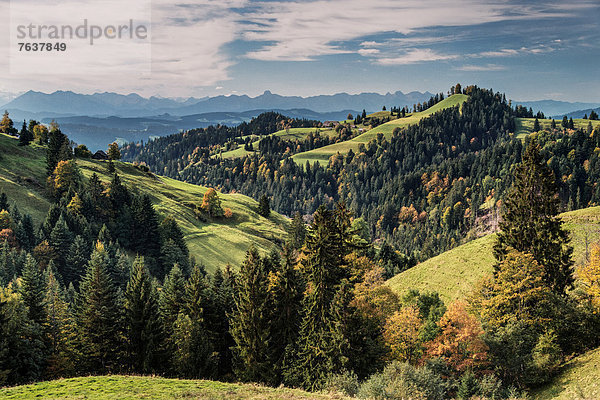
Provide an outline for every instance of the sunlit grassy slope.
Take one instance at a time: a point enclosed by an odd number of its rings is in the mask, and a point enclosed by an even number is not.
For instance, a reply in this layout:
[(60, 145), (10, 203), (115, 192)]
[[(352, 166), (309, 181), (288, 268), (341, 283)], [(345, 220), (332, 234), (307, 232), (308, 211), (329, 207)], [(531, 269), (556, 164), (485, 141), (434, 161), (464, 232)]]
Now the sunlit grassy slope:
[[(233, 219), (220, 219), (204, 223), (195, 218), (193, 207), (200, 204), (207, 188), (189, 184), (144, 172), (127, 163), (115, 162), (116, 169), (125, 185), (133, 191), (150, 195), (157, 210), (163, 216), (172, 215), (182, 227), (191, 254), (210, 271), (229, 263), (235, 266), (239, 265), (243, 259), (248, 248), (253, 244), (260, 250), (266, 252), (275, 247), (277, 242), (283, 238), (286, 218), (274, 212), (268, 219), (260, 216), (256, 213), (257, 203), (252, 198), (239, 194), (220, 194), (222, 206), (230, 208), (233, 212)], [(6, 192), (10, 201), (15, 201), (22, 212), (31, 213), (36, 223), (40, 223), (45, 216), (50, 204), (44, 193), (45, 165), (45, 150), (40, 147), (18, 147), (16, 139), (0, 134), (0, 192)], [(88, 178), (95, 171), (102, 181), (108, 182), (111, 177), (108, 173), (106, 162), (87, 160), (77, 161), (83, 175)]]
[[(321, 128), (310, 127), (306, 128), (291, 128), (287, 130), (281, 130), (274, 133), (270, 136), (277, 136), (284, 140), (304, 139), (312, 132), (314, 133), (318, 131), (322, 136), (331, 136), (335, 134), (335, 130), (331, 128)], [(240, 158), (252, 152), (245, 150), (243, 145), (241, 145), (236, 149), (221, 153), (219, 156), (223, 158)], [(259, 145), (261, 139), (257, 136), (255, 136), (252, 143), (254, 151), (258, 151)]]
[[(437, 291), (445, 301), (449, 301), (464, 298), (469, 294), (476, 283), (492, 272), (495, 259), (492, 252), (495, 235), (492, 234), (469, 242), (423, 262), (412, 268), (390, 279), (387, 284), (396, 292), (402, 294), (412, 289), (417, 289), (421, 291)], [(580, 265), (584, 261), (586, 252), (586, 244), (600, 239), (600, 207), (592, 207), (562, 214), (566, 228), (572, 232), (572, 243), (574, 250), (576, 264)]]
[[(516, 126), (515, 133), (518, 137), (523, 138), (529, 134), (533, 132), (535, 118), (516, 118)], [(589, 122), (591, 122), (593, 127), (600, 126), (600, 120), (592, 121), (585, 119), (574, 119), (573, 121), (576, 129), (583, 128), (587, 128)], [(538, 120), (541, 128), (549, 130), (551, 127), (551, 119), (542, 119)], [(556, 125), (558, 129), (562, 129), (561, 120), (556, 120)]]
[(595, 400), (600, 399), (600, 348), (589, 352), (571, 360), (563, 366), (559, 375), (551, 383), (532, 393), (530, 397), (534, 400)]
[(345, 154), (351, 149), (356, 153), (361, 143), (366, 144), (373, 139), (376, 138), (378, 133), (382, 133), (389, 138), (392, 134), (395, 128), (401, 128), (416, 124), (422, 119), (429, 116), (435, 112), (461, 104), (469, 97), (460, 93), (449, 97), (422, 112), (411, 114), (404, 118), (396, 119), (376, 127), (350, 140), (334, 144), (294, 155), (293, 158), (296, 163), (303, 165), (308, 161), (311, 163), (318, 162), (324, 165), (328, 163), (330, 157), (338, 153)]
[(272, 388), (251, 384), (236, 384), (202, 380), (184, 380), (153, 377), (123, 376), (98, 376), (56, 380), (9, 388), (0, 389), (0, 398), (10, 400), (40, 399), (67, 400), (77, 400), (81, 399), (96, 400), (152, 399), (157, 400), (171, 399), (234, 400), (266, 400), (285, 399), (290, 400), (319, 399), (323, 400), (332, 399), (343, 399), (343, 396), (311, 393), (295, 389), (279, 388)]

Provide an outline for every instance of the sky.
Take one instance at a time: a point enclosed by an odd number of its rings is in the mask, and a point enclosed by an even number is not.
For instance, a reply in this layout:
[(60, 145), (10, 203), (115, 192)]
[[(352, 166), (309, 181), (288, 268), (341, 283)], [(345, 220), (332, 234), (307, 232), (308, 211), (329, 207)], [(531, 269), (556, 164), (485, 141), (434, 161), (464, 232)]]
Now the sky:
[[(446, 92), (454, 83), (473, 84), (507, 93), (510, 98), (523, 101), (545, 99), (572, 101), (600, 102), (600, 0), (547, 1), (403, 0), (325, 0), (303, 1), (202, 0), (194, 1), (152, 0), (104, 1), (86, 0), (0, 0), (0, 51), (6, 55), (0, 58), (0, 100), (28, 90), (44, 91), (67, 90), (84, 93), (105, 92), (138, 93), (144, 96), (195, 97), (236, 94), (258, 95), (267, 89), (276, 94), (304, 96), (339, 93), (414, 91)], [(92, 47), (85, 41), (69, 40), (67, 51), (42, 54), (18, 52), (17, 43), (29, 40), (16, 39), (16, 26), (21, 22), (77, 26), (85, 19), (102, 27), (131, 20), (148, 26), (148, 37), (143, 40), (117, 40), (99, 39)]]

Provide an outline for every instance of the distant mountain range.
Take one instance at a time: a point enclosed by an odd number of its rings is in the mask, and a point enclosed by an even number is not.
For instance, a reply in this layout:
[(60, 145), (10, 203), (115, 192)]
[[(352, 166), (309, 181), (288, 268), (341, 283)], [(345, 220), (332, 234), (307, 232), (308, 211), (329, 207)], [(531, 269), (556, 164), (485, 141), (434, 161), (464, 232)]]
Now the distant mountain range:
[(15, 112), (45, 115), (77, 116), (82, 115), (98, 117), (108, 116), (131, 117), (151, 116), (167, 113), (178, 116), (215, 112), (242, 112), (250, 110), (285, 109), (308, 109), (323, 113), (349, 109), (377, 111), (383, 107), (411, 105), (428, 100), (433, 94), (416, 92), (405, 94), (400, 91), (383, 95), (375, 93), (364, 93), (353, 95), (344, 93), (306, 97), (277, 95), (267, 91), (256, 97), (241, 95), (219, 96), (207, 98), (190, 98), (184, 101), (156, 97), (144, 98), (136, 94), (123, 95), (112, 93), (97, 93), (90, 95), (80, 94), (69, 91), (59, 91), (49, 94), (33, 91), (29, 91), (4, 105), (3, 109)]
[(512, 101), (513, 105), (519, 104), (528, 108), (532, 108), (534, 112), (541, 111), (548, 117), (554, 116), (562, 118), (562, 116), (569, 114), (574, 114), (572, 118), (582, 118), (586, 112), (589, 114), (590, 109), (600, 107), (600, 103), (565, 102), (564, 101), (548, 100), (541, 100), (539, 101), (528, 101), (524, 102), (516, 101)]
[[(321, 95), (306, 97), (277, 95), (267, 91), (258, 96), (238, 95), (180, 99), (157, 97), (146, 98), (134, 93), (126, 95), (106, 92), (88, 95), (67, 91), (58, 91), (49, 94), (35, 91), (28, 91), (4, 105), (0, 110), (8, 110), (18, 127), (22, 120), (34, 119), (47, 123), (54, 119), (69, 136), (78, 143), (84, 143), (92, 149), (105, 148), (107, 144), (117, 139), (124, 141), (146, 140), (154, 136), (163, 136), (184, 130), (216, 124), (236, 125), (266, 111), (278, 111), (291, 117), (314, 119), (323, 121), (345, 119), (348, 113), (356, 114), (364, 109), (368, 112), (380, 111), (383, 106), (408, 106), (428, 100), (433, 95), (428, 92), (411, 92), (406, 94), (400, 91), (384, 94), (373, 93)], [(541, 110), (548, 116), (572, 113), (574, 118), (580, 118), (592, 108), (600, 107), (600, 103), (573, 103), (551, 100), (523, 102), (513, 101), (513, 104), (521, 104), (536, 111)]]

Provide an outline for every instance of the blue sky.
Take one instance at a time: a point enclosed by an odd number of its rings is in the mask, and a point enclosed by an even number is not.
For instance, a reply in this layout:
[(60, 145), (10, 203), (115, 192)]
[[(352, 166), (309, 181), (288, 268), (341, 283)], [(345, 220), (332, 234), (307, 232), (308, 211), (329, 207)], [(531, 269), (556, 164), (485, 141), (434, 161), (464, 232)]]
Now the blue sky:
[(344, 92), (445, 91), (456, 82), (491, 87), (519, 100), (548, 99), (600, 102), (600, 1), (568, 1), (378, 0), (255, 1), (243, 0), (208, 0), (192, 1), (152, 0), (152, 75), (142, 77), (131, 72), (108, 76), (79, 76), (75, 73), (68, 77), (47, 76), (11, 77), (0, 85), (0, 91), (16, 92), (30, 89), (48, 91), (61, 89), (90, 93), (99, 91), (136, 92), (145, 95), (196, 97), (224, 94), (247, 94), (254, 96), (266, 90), (281, 94), (303, 96)]

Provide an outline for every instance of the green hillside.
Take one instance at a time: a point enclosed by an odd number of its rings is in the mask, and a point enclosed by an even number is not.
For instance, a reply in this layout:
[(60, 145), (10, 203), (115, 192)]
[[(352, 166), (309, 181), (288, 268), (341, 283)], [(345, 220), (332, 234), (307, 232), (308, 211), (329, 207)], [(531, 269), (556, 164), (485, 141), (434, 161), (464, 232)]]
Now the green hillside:
[[(230, 208), (233, 212), (233, 218), (203, 223), (196, 218), (193, 209), (194, 204), (200, 204), (207, 188), (189, 184), (144, 172), (128, 163), (116, 162), (115, 166), (123, 182), (133, 191), (150, 195), (157, 210), (163, 216), (171, 215), (177, 220), (183, 231), (191, 253), (211, 271), (226, 264), (239, 265), (251, 244), (265, 252), (271, 250), (284, 235), (285, 217), (273, 212), (268, 220), (256, 214), (257, 202), (246, 196), (239, 194), (221, 194), (222, 206)], [(44, 194), (45, 166), (45, 150), (39, 146), (19, 147), (16, 139), (0, 134), (0, 192), (5, 192), (11, 201), (16, 201), (21, 211), (32, 215), (36, 223), (41, 223), (50, 205)], [(78, 160), (78, 164), (84, 176), (89, 178), (95, 171), (102, 181), (108, 182), (110, 179), (105, 162), (89, 160)]]
[[(280, 130), (269, 136), (277, 136), (284, 140), (304, 139), (312, 132), (314, 133), (318, 131), (321, 135), (333, 136), (336, 133), (334, 129), (330, 128), (321, 128), (310, 127), (306, 128), (292, 128), (285, 130)], [(239, 145), (238, 148), (224, 152), (219, 155), (222, 158), (240, 158), (252, 153), (244, 149), (244, 145)], [(261, 140), (258, 136), (252, 136), (253, 140), (252, 145), (254, 150), (257, 151)]]
[(563, 366), (559, 375), (549, 384), (531, 394), (532, 399), (537, 400), (593, 400), (600, 399), (600, 348), (572, 359)]
[[(421, 291), (437, 291), (445, 301), (449, 301), (463, 298), (469, 294), (475, 284), (484, 277), (492, 272), (494, 261), (492, 250), (495, 235), (493, 234), (469, 242), (423, 262), (412, 268), (390, 279), (388, 283), (393, 290), (399, 293), (405, 293), (411, 289), (417, 289)], [(562, 214), (566, 226), (572, 233), (572, 242), (574, 249), (576, 264), (580, 265), (584, 262), (586, 251), (586, 244), (600, 239), (600, 207), (592, 207)]]
[(328, 163), (330, 157), (338, 153), (345, 154), (351, 149), (356, 153), (361, 143), (366, 144), (373, 139), (376, 138), (378, 133), (382, 133), (389, 138), (392, 134), (395, 128), (401, 128), (416, 124), (422, 119), (429, 116), (435, 112), (461, 104), (469, 97), (467, 95), (457, 94), (449, 97), (422, 112), (411, 114), (404, 118), (396, 119), (376, 127), (348, 141), (338, 143), (294, 155), (293, 158), (296, 163), (303, 165), (308, 161), (311, 163), (318, 162), (325, 165)]
[[(529, 134), (533, 132), (535, 118), (516, 118), (516, 125), (515, 134), (519, 137), (523, 138)], [(592, 121), (585, 119), (574, 119), (573, 121), (576, 129), (583, 128), (587, 128), (589, 122), (591, 122), (593, 127), (600, 125), (600, 120)], [(539, 121), (541, 128), (549, 130), (551, 129), (551, 119), (542, 119), (537, 121)], [(562, 128), (561, 124), (561, 120), (556, 120), (557, 128)]]
[(265, 387), (254, 384), (235, 384), (201, 380), (191, 380), (169, 379), (153, 377), (127, 376), (99, 376), (56, 380), (9, 388), (0, 389), (0, 398), (13, 400), (34, 398), (38, 399), (69, 400), (82, 399), (95, 400), (150, 399), (199, 399), (208, 400), (229, 399), (233, 400), (284, 399), (294, 400), (311, 399), (344, 399), (339, 395), (333, 395), (310, 393), (294, 389)]

